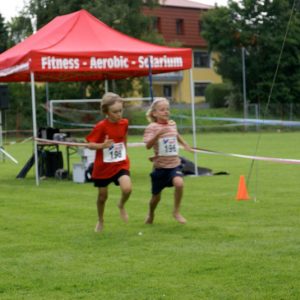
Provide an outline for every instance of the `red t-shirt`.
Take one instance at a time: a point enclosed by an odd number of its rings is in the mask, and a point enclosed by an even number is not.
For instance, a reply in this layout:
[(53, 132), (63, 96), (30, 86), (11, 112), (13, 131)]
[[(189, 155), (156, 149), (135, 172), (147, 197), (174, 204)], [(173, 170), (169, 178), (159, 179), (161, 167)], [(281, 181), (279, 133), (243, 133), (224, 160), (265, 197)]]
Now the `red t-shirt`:
[[(86, 136), (86, 141), (94, 143), (103, 143), (107, 135), (107, 139), (113, 139), (114, 143), (124, 143), (126, 148), (126, 142), (128, 127), (128, 119), (122, 119), (118, 122), (114, 123), (109, 121), (108, 119), (104, 119), (96, 124), (92, 131)], [(129, 170), (130, 165), (127, 153), (125, 160), (120, 161), (116, 162), (104, 162), (103, 155), (103, 149), (99, 149), (101, 150), (96, 150), (96, 155), (92, 174), (92, 178), (97, 179), (104, 179), (109, 178), (113, 176), (118, 173), (122, 169)]]

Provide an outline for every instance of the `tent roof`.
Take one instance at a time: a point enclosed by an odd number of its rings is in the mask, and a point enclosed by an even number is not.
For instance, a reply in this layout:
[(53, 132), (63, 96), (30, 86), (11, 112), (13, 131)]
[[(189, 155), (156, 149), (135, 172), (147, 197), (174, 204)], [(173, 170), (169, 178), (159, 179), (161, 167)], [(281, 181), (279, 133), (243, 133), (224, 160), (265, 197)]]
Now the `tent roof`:
[(147, 76), (149, 72), (149, 62), (153, 74), (176, 71), (191, 68), (191, 49), (166, 47), (149, 43), (130, 37), (111, 28), (83, 9), (73, 13), (57, 17), (35, 33), (15, 46), (0, 55), (0, 81), (6, 82), (13, 81), (30, 81), (30, 72), (34, 72), (36, 81), (78, 81), (112, 79), (140, 76)]

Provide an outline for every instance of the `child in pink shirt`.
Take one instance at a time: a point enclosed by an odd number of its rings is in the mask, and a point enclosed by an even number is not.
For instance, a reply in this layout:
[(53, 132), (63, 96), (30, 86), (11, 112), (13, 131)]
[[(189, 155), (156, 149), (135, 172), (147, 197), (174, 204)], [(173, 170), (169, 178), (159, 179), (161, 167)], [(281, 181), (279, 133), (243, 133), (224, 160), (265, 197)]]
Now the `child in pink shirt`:
[(153, 170), (151, 174), (152, 190), (152, 197), (149, 204), (149, 211), (145, 223), (148, 224), (152, 224), (154, 220), (154, 212), (161, 198), (161, 193), (164, 188), (174, 186), (175, 190), (174, 197), (174, 205), (173, 216), (180, 224), (186, 224), (186, 220), (179, 212), (183, 191), (183, 176), (180, 165), (180, 159), (178, 153), (178, 142), (188, 151), (193, 151), (190, 147), (177, 132), (177, 127), (175, 122), (169, 119), (170, 113), (168, 100), (164, 98), (156, 98), (153, 102), (147, 113), (147, 117), (150, 123), (145, 130), (144, 135), (144, 140), (147, 149), (153, 148), (154, 152), (154, 156), (150, 158), (153, 163)]

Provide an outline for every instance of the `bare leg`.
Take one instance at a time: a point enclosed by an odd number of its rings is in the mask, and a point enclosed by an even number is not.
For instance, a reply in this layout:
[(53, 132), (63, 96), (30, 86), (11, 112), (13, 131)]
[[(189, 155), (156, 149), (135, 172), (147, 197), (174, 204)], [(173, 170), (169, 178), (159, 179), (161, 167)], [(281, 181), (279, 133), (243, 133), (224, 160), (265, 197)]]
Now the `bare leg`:
[(180, 214), (180, 206), (183, 194), (183, 178), (178, 176), (173, 178), (173, 184), (175, 189), (174, 194), (174, 208), (173, 215), (174, 217), (179, 223), (184, 224), (186, 223), (186, 219)]
[(156, 195), (152, 195), (152, 197), (149, 204), (149, 211), (145, 221), (145, 224), (153, 224), (154, 216), (154, 212), (161, 198), (161, 193), (160, 193)]
[(123, 220), (124, 222), (128, 222), (128, 215), (124, 207), (125, 204), (129, 198), (132, 191), (132, 186), (130, 177), (128, 175), (124, 175), (119, 178), (119, 182), (122, 194), (121, 193), (121, 198), (119, 203), (118, 206), (120, 210), (120, 216)]
[(95, 232), (101, 232), (103, 229), (104, 220), (103, 215), (104, 217), (104, 212), (105, 204), (107, 199), (108, 193), (108, 188), (106, 187), (102, 187), (98, 189), (97, 207), (98, 217), (98, 221), (95, 228)]

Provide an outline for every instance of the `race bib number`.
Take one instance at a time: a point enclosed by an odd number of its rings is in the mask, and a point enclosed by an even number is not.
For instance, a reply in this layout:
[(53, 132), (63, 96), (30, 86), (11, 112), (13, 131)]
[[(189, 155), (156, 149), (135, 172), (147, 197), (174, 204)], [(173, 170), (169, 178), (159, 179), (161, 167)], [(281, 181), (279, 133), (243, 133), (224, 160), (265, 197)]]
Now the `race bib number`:
[(177, 137), (166, 137), (164, 138), (160, 138), (158, 142), (159, 144), (159, 151), (158, 155), (161, 156), (173, 156), (178, 155), (178, 148)]
[(122, 161), (126, 159), (126, 149), (124, 143), (114, 143), (111, 147), (103, 149), (103, 161), (107, 163), (112, 163)]

